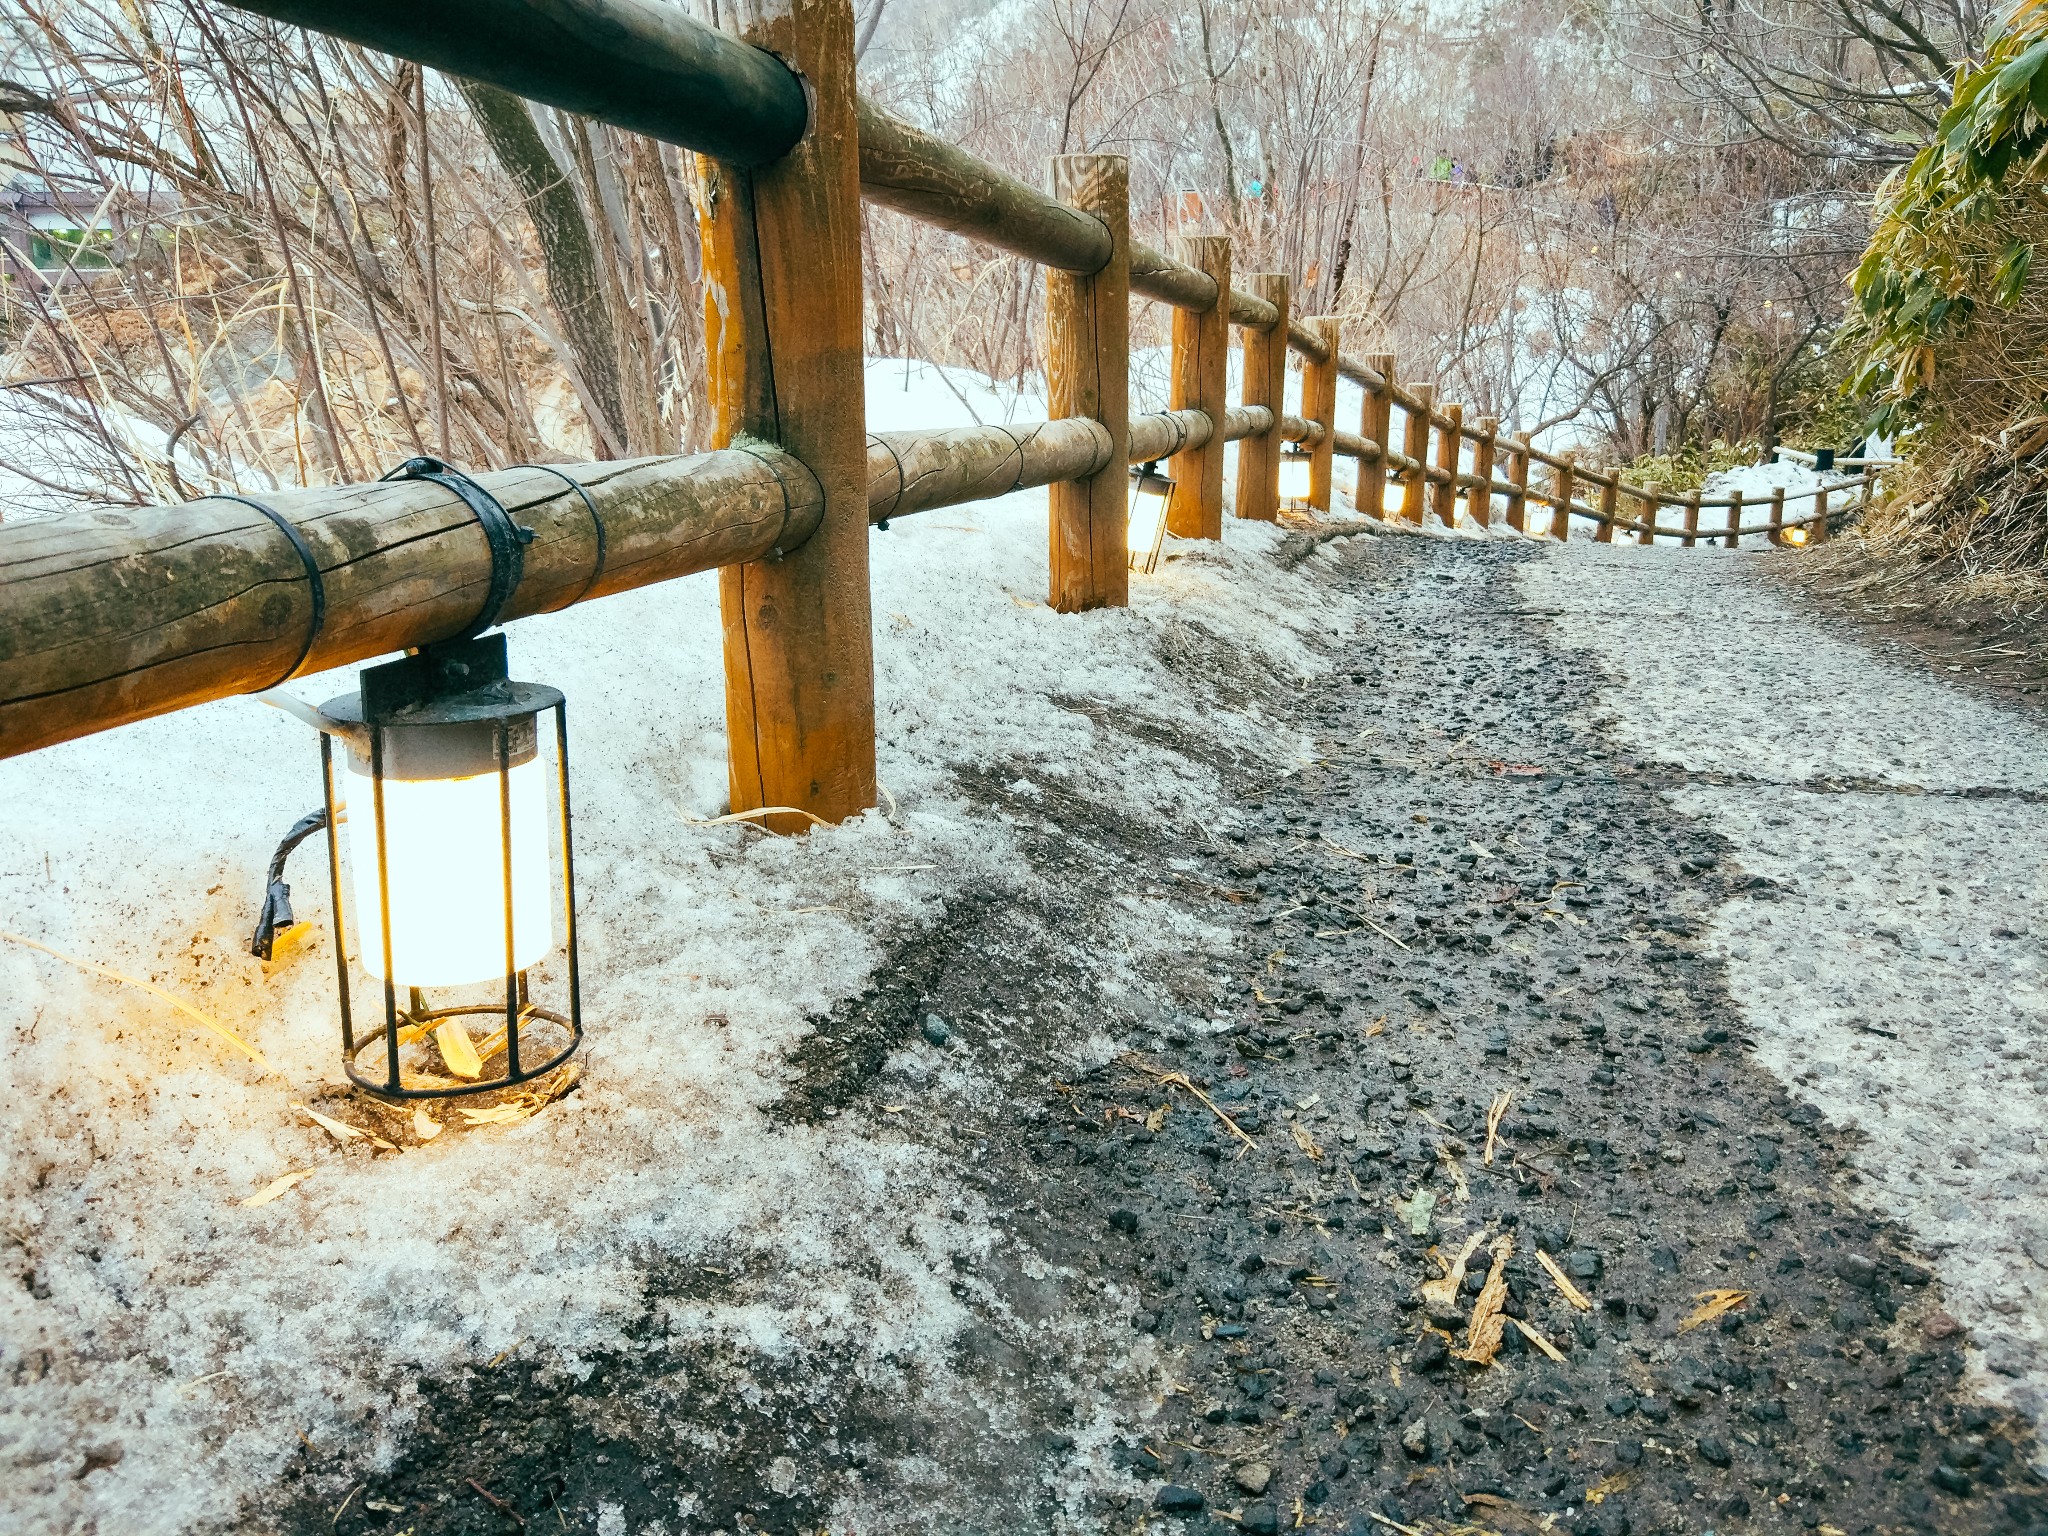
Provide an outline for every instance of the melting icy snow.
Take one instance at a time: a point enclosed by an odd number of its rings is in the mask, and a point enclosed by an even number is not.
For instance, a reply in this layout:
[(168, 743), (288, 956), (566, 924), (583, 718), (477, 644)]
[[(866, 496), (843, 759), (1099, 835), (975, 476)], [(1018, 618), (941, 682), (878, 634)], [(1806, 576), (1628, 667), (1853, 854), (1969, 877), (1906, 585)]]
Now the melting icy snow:
[[(793, 841), (688, 823), (726, 808), (716, 580), (701, 576), (513, 626), (515, 673), (559, 684), (571, 700), (589, 1045), (583, 1089), (532, 1121), (373, 1159), (343, 1153), (290, 1106), (338, 1076), (331, 948), (323, 935), (271, 977), (245, 951), (262, 873), (275, 839), (318, 799), (316, 745), (301, 725), (247, 700), (230, 700), (0, 763), (0, 926), (173, 990), (257, 1046), (276, 1068), (269, 1076), (155, 1000), (1, 941), (0, 1271), (23, 1280), (0, 1286), (0, 1515), (13, 1530), (183, 1532), (233, 1516), (307, 1438), (392, 1447), (416, 1409), (413, 1381), (522, 1344), (568, 1365), (608, 1346), (640, 1311), (643, 1262), (770, 1250), (807, 1281), (801, 1311), (704, 1303), (674, 1314), (671, 1328), (777, 1358), (825, 1344), (879, 1356), (945, 1342), (969, 1319), (949, 1293), (942, 1255), (915, 1235), (963, 1192), (938, 1186), (919, 1149), (866, 1143), (852, 1130), (770, 1127), (757, 1107), (775, 1098), (807, 1015), (858, 991), (891, 940), (931, 920), (964, 888), (1013, 889), (1026, 871), (1008, 825), (956, 793), (955, 769), (994, 764), (1137, 813), (1216, 824), (1230, 818), (1210, 769), (1098, 727), (1054, 700), (1082, 696), (1124, 716), (1181, 721), (1281, 765), (1306, 748), (1160, 670), (1152, 649), (1163, 625), (1187, 615), (1284, 678), (1315, 675), (1356, 616), (1317, 585), (1314, 560), (1288, 570), (1269, 559), (1278, 530), (1231, 521), (1221, 550), (1179, 545), (1127, 610), (1064, 618), (1045, 609), (1045, 496), (1040, 492), (903, 519), (872, 540), (882, 778), (900, 808)], [(945, 426), (1016, 418), (1039, 412), (974, 376), (878, 362), (870, 375), (872, 427)], [(1099, 939), (1098, 966), (1188, 939), (1147, 919)], [(290, 871), (299, 915), (326, 924), (324, 850), (316, 840)], [(238, 1203), (290, 1170), (308, 1179), (253, 1210)], [(345, 691), (338, 673), (293, 685), (307, 699)]]

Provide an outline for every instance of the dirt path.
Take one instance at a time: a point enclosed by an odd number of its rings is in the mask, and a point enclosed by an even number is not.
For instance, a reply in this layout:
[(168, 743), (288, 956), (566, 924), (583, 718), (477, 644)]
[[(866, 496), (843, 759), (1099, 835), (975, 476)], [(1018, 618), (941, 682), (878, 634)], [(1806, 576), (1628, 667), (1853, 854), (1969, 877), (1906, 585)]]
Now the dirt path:
[[(1922, 1241), (1887, 1218), (1934, 1219), (1902, 1169), (1935, 1169), (1937, 1138), (1966, 1145), (2020, 1135), (2037, 1102), (1995, 1074), (1998, 997), (1950, 998), (1990, 944), (2033, 945), (1993, 933), (1987, 913), (2029, 885), (2016, 852), (2040, 808), (2024, 739), (1934, 796), (1839, 794), (1849, 778), (1936, 785), (1941, 700), (1900, 698), (1901, 719), (1849, 710), (1830, 741), (1785, 711), (1789, 695), (1854, 687), (1856, 668), (1814, 650), (1794, 611), (1683, 555), (1383, 539), (1350, 543), (1327, 572), (1377, 614), (1333, 688), (1250, 674), (1190, 618), (1160, 659), (1317, 733), (1317, 758), (1279, 779), (1192, 735), (1164, 743), (1232, 780), (1242, 817), (1196, 832), (1121, 820), (1040, 769), (992, 763), (963, 788), (1027, 839), (1030, 886), (964, 900), (882, 963), (870, 992), (820, 1021), (774, 1114), (944, 1150), (959, 1181), (958, 1231), (918, 1233), (942, 1284), (976, 1316), (945, 1361), (709, 1356), (669, 1341), (663, 1316), (702, 1294), (802, 1310), (805, 1258), (647, 1271), (627, 1347), (544, 1369), (519, 1361), (422, 1386), (424, 1431), (381, 1472), (309, 1449), (276, 1525), (341, 1533), (541, 1530), (857, 1532), (1422, 1530), (1974, 1532), (2048, 1531), (2030, 1430), (1975, 1395), (1958, 1309), (1985, 1333), (2018, 1260), (1949, 1297)], [(1984, 941), (1932, 956), (1916, 915), (1865, 911), (1894, 850), (1901, 883), (1955, 876)], [(1982, 1234), (2038, 1201), (2016, 1146), (1941, 1191)], [(1077, 967), (1069, 957), (1112, 907), (1189, 935), (1176, 959)], [(1673, 687), (1730, 665), (1738, 642), (1795, 636), (1704, 716)], [(1496, 1255), (1507, 1321), (1492, 1365), (1459, 1358)], [(1912, 937), (1935, 999), (1900, 1003), (1895, 957)], [(1967, 1066), (1981, 1100), (1930, 1076), (1944, 1058)], [(1906, 765), (1862, 759), (1912, 734)], [(1463, 1283), (1422, 1289), (1469, 1248)], [(1929, 1128), (1945, 1097), (1971, 1123)]]

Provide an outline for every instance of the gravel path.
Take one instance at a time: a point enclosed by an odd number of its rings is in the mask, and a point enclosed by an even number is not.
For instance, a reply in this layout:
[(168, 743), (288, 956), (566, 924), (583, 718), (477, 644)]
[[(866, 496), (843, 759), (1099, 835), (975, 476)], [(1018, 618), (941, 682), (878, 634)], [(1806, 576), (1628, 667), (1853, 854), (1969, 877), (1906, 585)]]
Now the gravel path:
[(1739, 896), (1718, 912), (1706, 938), (1757, 1041), (1757, 1059), (1835, 1121), (1864, 1133), (1854, 1160), (1872, 1207), (1902, 1221), (1937, 1264), (1993, 1395), (2038, 1417), (2048, 1388), (2048, 1215), (2040, 1157), (2048, 1001), (2042, 978), (2048, 919), (2043, 848), (2048, 825), (2048, 734), (2036, 714), (1952, 687), (1910, 655), (1877, 655), (1840, 621), (1819, 620), (1757, 576), (1754, 557), (1605, 549), (1589, 544), (1523, 569), (1529, 601), (1558, 606), (1563, 639), (1603, 659), (1599, 707), (1628, 748), (1672, 769), (1673, 805), (1726, 838), (1769, 902)]
[(1392, 538), (1301, 548), (1364, 617), (1316, 684), (1260, 673), (1191, 616), (1160, 640), (1159, 660), (1311, 752), (1289, 770), (1074, 698), (1068, 708), (1221, 774), (1240, 809), (1205, 826), (1108, 810), (1087, 764), (991, 763), (959, 788), (1028, 848), (1031, 879), (964, 899), (884, 958), (868, 991), (815, 1021), (773, 1114), (939, 1153), (958, 1203), (916, 1235), (974, 1321), (943, 1360), (714, 1356), (666, 1332), (663, 1317), (708, 1293), (769, 1307), (801, 1305), (803, 1273), (741, 1254), (730, 1265), (647, 1272), (629, 1347), (555, 1367), (519, 1361), (419, 1384), (425, 1428), (389, 1468), (311, 1453), (273, 1519), (278, 1530), (443, 1533), (565, 1528), (616, 1536), (716, 1531), (1326, 1533), (2048, 1533), (2031, 1425), (1981, 1394), (2030, 1403), (2028, 1084), (2009, 1080), (2030, 988), (2032, 870), (2015, 835), (2037, 813), (2030, 728), (1928, 683), (1897, 679), (1742, 576), (1744, 556)]

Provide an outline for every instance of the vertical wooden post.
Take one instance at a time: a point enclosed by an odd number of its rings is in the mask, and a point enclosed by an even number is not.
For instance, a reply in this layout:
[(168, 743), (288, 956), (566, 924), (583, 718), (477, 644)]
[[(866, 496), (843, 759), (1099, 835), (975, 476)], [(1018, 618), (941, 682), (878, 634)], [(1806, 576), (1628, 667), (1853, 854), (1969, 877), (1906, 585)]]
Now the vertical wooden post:
[(1379, 446), (1382, 456), (1377, 462), (1361, 462), (1356, 500), (1358, 511), (1377, 519), (1385, 518), (1386, 455), (1394, 450), (1389, 440), (1396, 361), (1394, 354), (1374, 354), (1367, 357), (1367, 365), (1383, 379), (1382, 389), (1365, 389), (1361, 414), (1361, 436)]
[(1699, 526), (1702, 495), (1699, 489), (1693, 489), (1686, 494), (1685, 506), (1683, 547), (1689, 549), (1696, 546), (1696, 536)]
[(1403, 452), (1414, 466), (1404, 474), (1401, 516), (1404, 521), (1418, 527), (1423, 524), (1425, 499), (1428, 486), (1426, 467), (1429, 461), (1429, 442), (1435, 399), (1435, 386), (1426, 384), (1413, 386), (1410, 391), (1417, 404), (1411, 409), (1404, 409), (1404, 433)]
[(1048, 413), (1051, 418), (1086, 417), (1100, 422), (1109, 432), (1113, 452), (1104, 468), (1086, 480), (1057, 482), (1049, 487), (1049, 606), (1063, 613), (1126, 605), (1128, 598), (1128, 460), (1129, 236), (1127, 159), (1113, 155), (1055, 156), (1051, 170), (1054, 196), (1100, 219), (1112, 235), (1110, 263), (1090, 276), (1046, 268)]
[(1570, 509), (1576, 487), (1575, 452), (1561, 454), (1561, 461), (1555, 471), (1552, 527), (1550, 531), (1551, 536), (1561, 542), (1567, 542), (1569, 537)]
[(1619, 467), (1609, 467), (1610, 481), (1601, 488), (1600, 506), (1601, 520), (1596, 535), (1598, 543), (1615, 543), (1616, 531), (1614, 520), (1618, 515), (1622, 471)]
[(1641, 542), (1646, 545), (1654, 545), (1659, 518), (1663, 504), (1663, 488), (1661, 483), (1653, 482), (1644, 487), (1644, 506), (1643, 513), (1646, 530), (1641, 536)]
[(1785, 514), (1786, 493), (1783, 486), (1773, 488), (1771, 500), (1770, 525), (1768, 536), (1771, 543), (1775, 546), (1783, 546), (1783, 529)]
[(1741, 489), (1733, 489), (1730, 494), (1728, 529), (1723, 546), (1730, 550), (1739, 548), (1740, 528), (1744, 502), (1744, 497)]
[(1527, 489), (1530, 471), (1531, 457), (1528, 446), (1525, 441), (1521, 447), (1513, 451), (1509, 478), (1515, 489), (1507, 496), (1506, 521), (1509, 527), (1517, 532), (1526, 532)]
[(1325, 342), (1328, 350), (1325, 361), (1303, 358), (1301, 416), (1321, 424), (1324, 434), (1310, 450), (1310, 475), (1309, 506), (1314, 510), (1327, 513), (1332, 505), (1338, 353), (1341, 321), (1334, 317), (1315, 317), (1305, 322), (1307, 328)]
[[(747, 41), (772, 51), (805, 76), (813, 101), (812, 129), (790, 155), (772, 165), (748, 171), (699, 157), (697, 187), (713, 442), (723, 448), (743, 434), (776, 443), (807, 465), (823, 490), (824, 520), (814, 535), (791, 554), (720, 570), (731, 805), (737, 811), (787, 805), (832, 823), (876, 804), (874, 680), (870, 605), (859, 198), (851, 0), (797, 0), (738, 30)], [(764, 822), (777, 831), (801, 831), (811, 823), (791, 814)]]
[(1437, 444), (1436, 467), (1446, 477), (1432, 487), (1432, 510), (1447, 529), (1456, 527), (1457, 479), (1462, 458), (1464, 406), (1456, 403), (1445, 406)]
[(1230, 341), (1227, 297), (1232, 283), (1232, 243), (1227, 236), (1182, 237), (1178, 243), (1179, 259), (1211, 276), (1217, 284), (1218, 300), (1209, 311), (1197, 312), (1174, 309), (1172, 323), (1172, 372), (1169, 401), (1170, 409), (1200, 409), (1215, 426), (1210, 439), (1203, 447), (1182, 452), (1170, 459), (1168, 473), (1176, 483), (1168, 513), (1168, 530), (1177, 537), (1218, 540), (1222, 537), (1224, 442), (1223, 426), (1227, 409), (1228, 350)]
[(1821, 483), (1823, 488), (1816, 491), (1814, 498), (1814, 521), (1809, 524), (1805, 542), (1810, 547), (1824, 542), (1828, 539), (1827, 516), (1829, 496), (1823, 479)]
[(1480, 420), (1474, 444), (1473, 475), (1479, 484), (1471, 493), (1469, 509), (1475, 521), (1483, 530), (1492, 527), (1493, 478), (1497, 448), (1498, 421), (1494, 418), (1486, 417)]
[(1248, 292), (1274, 305), (1280, 317), (1270, 332), (1245, 329), (1243, 333), (1242, 385), (1244, 404), (1268, 407), (1274, 420), (1268, 433), (1242, 440), (1239, 445), (1235, 511), (1240, 519), (1277, 521), (1281, 459), (1284, 447), (1281, 431), (1285, 408), (1286, 359), (1290, 309), (1290, 282), (1285, 274), (1255, 274), (1247, 279)]

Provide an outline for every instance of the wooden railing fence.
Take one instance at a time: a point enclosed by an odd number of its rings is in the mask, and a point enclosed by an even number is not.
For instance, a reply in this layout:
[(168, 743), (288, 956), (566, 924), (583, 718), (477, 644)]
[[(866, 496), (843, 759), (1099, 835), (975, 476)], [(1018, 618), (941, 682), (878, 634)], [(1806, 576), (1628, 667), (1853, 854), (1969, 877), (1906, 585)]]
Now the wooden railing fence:
[[(755, 0), (753, 18), (728, 35), (651, 0), (233, 0), (241, 7), (490, 83), (697, 151), (711, 401), (719, 450), (691, 456), (499, 471), (477, 479), (533, 536), (502, 618), (515, 619), (711, 568), (720, 570), (733, 810), (788, 806), (830, 822), (876, 803), (868, 529), (914, 512), (1050, 485), (1050, 606), (1071, 613), (1127, 601), (1126, 466), (1165, 459), (1176, 485), (1168, 526), (1180, 538), (1222, 537), (1224, 444), (1239, 442), (1234, 515), (1277, 519), (1284, 444), (1308, 449), (1307, 509), (1330, 508), (1336, 457), (1356, 460), (1358, 508), (1396, 523), (1495, 522), (1529, 534), (1532, 500), (1555, 538), (1583, 517), (1603, 539), (1825, 539), (1832, 495), (1868, 501), (1873, 471), (1771, 501), (1767, 519), (1746, 521), (1743, 499), (1674, 495), (1542, 450), (1398, 377), (1393, 356), (1345, 357), (1335, 318), (1296, 316), (1285, 274), (1234, 274), (1228, 238), (1183, 237), (1170, 257), (1131, 238), (1125, 161), (1109, 154), (1059, 157), (1047, 195), (856, 96), (850, 0)], [(178, 506), (0, 527), (0, 756), (5, 756), (456, 634), (478, 613), (493, 572), (486, 538), (465, 504), (437, 483), (415, 480), (286, 493), (263, 504), (216, 495)], [(1048, 423), (864, 436), (860, 205), (863, 199), (1040, 263), (1047, 275)], [(1131, 296), (1173, 307), (1170, 410), (1127, 414)], [(1339, 377), (1364, 389), (1357, 432), (1334, 422)], [(1225, 400), (1231, 329), (1242, 344), (1242, 403)], [(1284, 411), (1289, 353), (1302, 360), (1302, 417)]]

